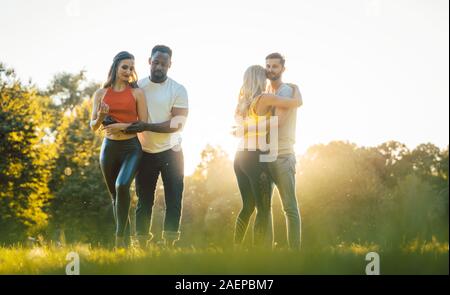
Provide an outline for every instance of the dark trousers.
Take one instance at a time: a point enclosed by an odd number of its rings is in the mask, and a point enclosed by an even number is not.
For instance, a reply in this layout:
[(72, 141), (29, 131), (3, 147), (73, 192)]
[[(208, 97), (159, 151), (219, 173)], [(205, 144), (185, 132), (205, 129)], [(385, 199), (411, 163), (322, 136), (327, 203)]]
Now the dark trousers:
[(100, 162), (101, 170), (113, 203), (113, 212), (116, 225), (116, 236), (124, 236), (126, 227), (128, 220), (128, 215), (130, 204), (130, 186), (135, 176), (140, 161), (142, 156), (142, 149), (138, 139), (135, 137), (127, 140), (113, 140), (106, 138), (103, 141), (100, 154)]
[(268, 173), (266, 163), (260, 161), (261, 152), (257, 151), (240, 151), (236, 153), (234, 164), (234, 168), (238, 184), (242, 199), (243, 205), (236, 222), (234, 242), (238, 244), (242, 243), (249, 223), (249, 219), (256, 208), (256, 216), (253, 233), (253, 241), (254, 245), (268, 248), (272, 248), (273, 233), (272, 226), (271, 203), (272, 182)]
[(182, 199), (184, 184), (184, 159), (182, 151), (175, 151), (171, 149), (160, 153), (148, 153), (144, 152), (136, 177), (136, 191), (138, 198), (138, 202), (136, 210), (136, 235), (149, 235), (156, 188), (157, 181), (160, 174), (162, 178), (164, 189), (166, 210), (163, 236), (173, 239), (177, 239), (179, 235), (179, 231), (182, 206)]

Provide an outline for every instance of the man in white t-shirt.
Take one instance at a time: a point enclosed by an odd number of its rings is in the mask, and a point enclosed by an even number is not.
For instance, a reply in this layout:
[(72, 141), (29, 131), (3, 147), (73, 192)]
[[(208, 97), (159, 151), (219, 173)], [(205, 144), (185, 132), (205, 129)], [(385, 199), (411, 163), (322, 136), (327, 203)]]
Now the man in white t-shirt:
[(148, 111), (148, 122), (136, 122), (126, 129), (125, 133), (132, 133), (139, 132), (138, 136), (144, 153), (135, 179), (138, 202), (136, 210), (136, 234), (141, 245), (152, 238), (150, 230), (152, 211), (156, 186), (159, 175), (161, 175), (164, 187), (166, 210), (163, 232), (163, 238), (166, 245), (171, 246), (179, 239), (183, 189), (184, 185), (184, 159), (181, 147), (181, 137), (180, 133), (188, 114), (188, 99), (187, 92), (184, 86), (166, 76), (171, 64), (172, 51), (168, 46), (158, 45), (153, 48), (149, 59), (150, 69), (150, 76), (138, 81), (138, 85), (145, 93)]

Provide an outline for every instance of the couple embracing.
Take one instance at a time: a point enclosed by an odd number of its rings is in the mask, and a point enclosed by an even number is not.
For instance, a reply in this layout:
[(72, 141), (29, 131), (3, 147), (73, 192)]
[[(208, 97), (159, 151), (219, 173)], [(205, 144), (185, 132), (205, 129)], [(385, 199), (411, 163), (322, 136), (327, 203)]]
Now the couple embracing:
[(301, 231), (301, 222), (295, 187), (295, 166), (296, 162), (294, 150), (297, 110), (302, 104), (302, 98), (297, 85), (283, 83), (282, 76), (285, 69), (285, 59), (280, 53), (271, 53), (266, 58), (266, 68), (258, 65), (249, 67), (245, 73), (235, 113), (237, 125), (233, 133), (241, 138), (240, 144), (234, 160), (234, 168), (242, 200), (242, 208), (237, 218), (235, 227), (234, 242), (237, 248), (241, 247), (246, 233), (251, 215), (256, 211), (255, 221), (253, 231), (253, 246), (264, 249), (272, 249), (273, 241), (272, 211), (271, 206), (273, 187), (278, 189), (286, 220), (288, 245), (290, 249), (296, 251), (300, 249)]
[(186, 90), (183, 86), (166, 75), (171, 66), (172, 50), (165, 45), (157, 45), (152, 50), (149, 60), (150, 75), (138, 81), (134, 63), (134, 56), (125, 50), (114, 57), (107, 79), (102, 88), (95, 92), (90, 126), (95, 131), (101, 128), (106, 130), (100, 153), (100, 166), (112, 201), (115, 224), (115, 248), (125, 248), (125, 233), (129, 218), (130, 198), (130, 187), (134, 178), (138, 200), (136, 210), (136, 236), (140, 246), (144, 247), (152, 238), (150, 227), (153, 203), (158, 178), (161, 174), (164, 186), (166, 209), (163, 236), (163, 242), (170, 247), (178, 240), (181, 215), (184, 173), (184, 159), (182, 150), (180, 133), (188, 114), (188, 98)]

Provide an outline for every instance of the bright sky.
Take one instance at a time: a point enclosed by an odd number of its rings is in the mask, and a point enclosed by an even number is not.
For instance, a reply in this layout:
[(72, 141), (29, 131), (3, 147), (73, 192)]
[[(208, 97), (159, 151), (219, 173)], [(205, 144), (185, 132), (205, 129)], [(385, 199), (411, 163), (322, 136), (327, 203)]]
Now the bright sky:
[(200, 159), (200, 152), (207, 143), (221, 146), (233, 157), (236, 142), (229, 133), (233, 120), (233, 112), (245, 69), (252, 64), (264, 64), (266, 55), (277, 50), (286, 56), (286, 71), (283, 80), (299, 84), (305, 105), (299, 110), (296, 151), (301, 154), (311, 145), (336, 140), (344, 140), (371, 147), (389, 140), (397, 140), (413, 148), (420, 143), (431, 142), (442, 148), (449, 144), (449, 2), (445, 0), (284, 0), (224, 1), (43, 0), (1, 0), (0, 5), (0, 61), (15, 69), (24, 80), (30, 78), (41, 87), (45, 87), (55, 73), (63, 71), (76, 72), (85, 68), (89, 78), (101, 82), (105, 79), (113, 57), (118, 51), (127, 50), (135, 55), (138, 74), (141, 78), (150, 74), (147, 61), (152, 47), (157, 44), (169, 44), (174, 53), (169, 75), (188, 89), (191, 112), (182, 137), (186, 163), (186, 173), (190, 174)]

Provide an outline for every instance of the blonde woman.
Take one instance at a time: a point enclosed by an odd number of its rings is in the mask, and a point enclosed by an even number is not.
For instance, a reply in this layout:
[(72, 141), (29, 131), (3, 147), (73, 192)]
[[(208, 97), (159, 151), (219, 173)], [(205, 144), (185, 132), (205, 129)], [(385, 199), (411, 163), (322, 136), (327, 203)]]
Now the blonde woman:
[(237, 123), (244, 125), (240, 130), (244, 130), (242, 137), (244, 148), (237, 151), (234, 162), (234, 168), (242, 200), (242, 208), (237, 218), (234, 239), (235, 246), (240, 247), (243, 241), (248, 225), (251, 216), (256, 208), (256, 217), (253, 232), (253, 244), (258, 247), (272, 248), (271, 194), (272, 190), (272, 183), (265, 163), (260, 161), (260, 155), (266, 152), (258, 145), (259, 140), (253, 140), (253, 145), (251, 139), (263, 137), (263, 141), (265, 142), (269, 132), (268, 126), (262, 130), (258, 128), (258, 121), (264, 119), (269, 122), (274, 107), (281, 108), (295, 108), (300, 106), (301, 98), (297, 87), (293, 84), (294, 92), (293, 99), (266, 93), (266, 71), (262, 66), (254, 65), (246, 70), (237, 105), (235, 115)]

